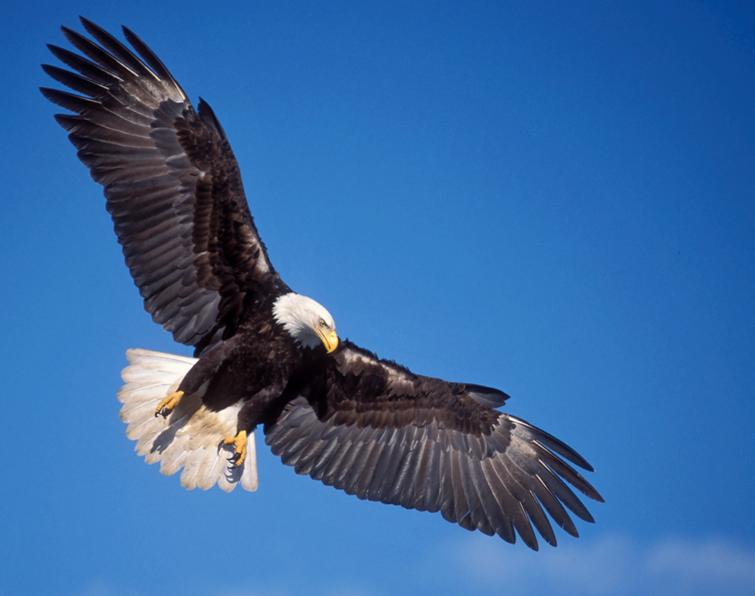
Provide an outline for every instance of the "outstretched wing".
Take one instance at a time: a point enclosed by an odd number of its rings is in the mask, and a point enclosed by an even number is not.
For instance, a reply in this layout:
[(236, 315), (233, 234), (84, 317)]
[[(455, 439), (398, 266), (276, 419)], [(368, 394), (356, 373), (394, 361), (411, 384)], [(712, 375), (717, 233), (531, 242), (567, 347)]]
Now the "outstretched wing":
[(297, 471), (361, 498), (432, 512), (440, 511), (444, 518), (470, 530), (478, 530), (514, 543), (517, 533), (530, 548), (538, 549), (533, 525), (546, 541), (555, 547), (556, 538), (546, 513), (567, 532), (577, 537), (577, 530), (567, 510), (589, 523), (594, 519), (567, 483), (591, 498), (602, 502), (602, 497), (566, 460), (591, 472), (591, 466), (575, 451), (556, 438), (525, 421), (491, 408), (502, 403), (506, 395), (484, 387), (458, 384), (420, 376), (345, 342), (335, 355), (327, 376), (300, 392), (265, 429), (267, 443), (282, 460)]
[(232, 335), (247, 304), (265, 293), (285, 291), (285, 286), (273, 269), (256, 229), (245, 198), (238, 166), (224, 131), (209, 106), (201, 100), (196, 112), (178, 83), (154, 53), (137, 36), (124, 27), (124, 33), (134, 52), (101, 28), (82, 17), (82, 23), (95, 41), (64, 27), (64, 35), (84, 56), (50, 44), (51, 52), (73, 70), (44, 65), (45, 72), (77, 93), (43, 88), (43, 95), (76, 115), (56, 115), (57, 121), (67, 130), (82, 162), (90, 168), (93, 179), (103, 185), (107, 204), (130, 271), (152, 318), (171, 332), (177, 341), (194, 346), (200, 351), (215, 340)]

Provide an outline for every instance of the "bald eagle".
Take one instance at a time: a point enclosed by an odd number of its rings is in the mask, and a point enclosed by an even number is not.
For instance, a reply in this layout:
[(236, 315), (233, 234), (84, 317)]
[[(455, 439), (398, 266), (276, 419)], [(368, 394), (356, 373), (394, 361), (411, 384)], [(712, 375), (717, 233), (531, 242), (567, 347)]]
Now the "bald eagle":
[(131, 48), (99, 26), (82, 18), (88, 37), (63, 26), (63, 34), (79, 53), (50, 44), (49, 50), (71, 70), (43, 64), (44, 72), (74, 92), (42, 87), (43, 95), (70, 113), (55, 115), (96, 182), (101, 184), (127, 266), (153, 320), (171, 332), (177, 342), (194, 347), (194, 358), (137, 349), (127, 351), (128, 364), (123, 373), (121, 417), (138, 453), (168, 476), (180, 472), (184, 487), (256, 490), (258, 484), (254, 432), (260, 425), (271, 451), (297, 471), (357, 497), (440, 514), (448, 521), (515, 543), (517, 534), (530, 548), (537, 549), (536, 530), (550, 545), (557, 545), (550, 519), (572, 536), (579, 535), (569, 512), (586, 521), (594, 519), (569, 485), (597, 502), (603, 498), (572, 465), (592, 471), (587, 461), (562, 441), (522, 419), (498, 410), (509, 396), (498, 389), (423, 376), (338, 337), (334, 318), (321, 304), (292, 290), (274, 269), (249, 211), (238, 166), (226, 134), (210, 106), (200, 99), (196, 108), (156, 54), (127, 27), (122, 30)]

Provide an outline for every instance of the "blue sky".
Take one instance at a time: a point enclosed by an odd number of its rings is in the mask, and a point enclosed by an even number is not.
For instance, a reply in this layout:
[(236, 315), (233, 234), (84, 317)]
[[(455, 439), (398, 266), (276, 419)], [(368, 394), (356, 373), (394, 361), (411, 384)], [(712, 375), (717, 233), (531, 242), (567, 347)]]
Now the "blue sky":
[[(749, 3), (372, 3), (205, 3), (134, 1), (109, 10), (92, 1), (14, 2), (2, 21), (3, 112), (1, 221), (3, 441), (0, 594), (149, 595), (167, 593), (232, 595), (457, 593), (466, 586), (482, 593), (609, 593), (754, 594), (755, 590), (755, 440), (755, 12)], [(297, 475), (260, 447), (260, 490), (255, 494), (186, 491), (135, 456), (123, 430), (115, 397), (128, 346), (188, 353), (149, 320), (126, 270), (100, 195), (36, 88), (47, 82), (38, 64), (51, 61), (45, 42), (64, 43), (58, 25), (74, 26), (80, 13), (111, 29), (125, 22), (153, 46), (194, 100), (201, 94), (217, 110), (241, 164), (253, 213), (276, 266), (293, 288), (319, 299), (334, 314), (341, 334), (426, 374), (501, 387), (513, 396), (506, 408), (567, 440), (596, 466), (592, 479), (608, 502), (593, 507), (597, 525), (581, 524), (579, 541), (559, 533), (560, 547), (538, 553), (463, 531), (436, 516), (360, 501)]]

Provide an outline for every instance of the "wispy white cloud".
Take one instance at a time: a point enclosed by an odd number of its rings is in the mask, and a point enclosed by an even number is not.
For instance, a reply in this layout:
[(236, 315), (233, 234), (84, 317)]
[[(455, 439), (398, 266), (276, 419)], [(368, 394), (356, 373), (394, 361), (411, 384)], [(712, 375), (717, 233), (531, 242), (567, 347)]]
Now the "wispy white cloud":
[(481, 588), (504, 587), (522, 596), (546, 593), (553, 595), (581, 593), (620, 596), (636, 594), (675, 594), (691, 596), (711, 594), (715, 590), (728, 596), (755, 595), (755, 550), (726, 540), (665, 539), (649, 544), (641, 544), (621, 536), (605, 536), (591, 542), (572, 543), (535, 553), (472, 535), (462, 543), (446, 551), (455, 561), (456, 569), (468, 581)]
[[(668, 596), (708, 596), (713, 593), (731, 596), (755, 596), (755, 549), (726, 539), (694, 539), (668, 538), (645, 543), (620, 535), (605, 535), (593, 540), (566, 541), (556, 549), (545, 547), (539, 552), (531, 552), (520, 544), (515, 546), (480, 535), (470, 534), (426, 552), (404, 569), (374, 568), (376, 575), (357, 577), (308, 577), (304, 589), (300, 580), (292, 582), (283, 570), (277, 580), (250, 577), (248, 581), (232, 586), (220, 582), (214, 587), (195, 591), (216, 596), (296, 596), (303, 593), (313, 596), (383, 596), (399, 592), (403, 594), (432, 593), (440, 595), (477, 592), (494, 594), (505, 593), (521, 596), (561, 596), (577, 594), (588, 596)], [(139, 592), (117, 589), (104, 581), (92, 581), (80, 596), (137, 596)]]
[(747, 549), (724, 540), (711, 540), (703, 542), (694, 542), (682, 540), (667, 540), (656, 545), (649, 551), (645, 562), (648, 573), (658, 577), (681, 578), (691, 583), (715, 584), (719, 586), (738, 585), (749, 588), (751, 594), (755, 594), (755, 550)]

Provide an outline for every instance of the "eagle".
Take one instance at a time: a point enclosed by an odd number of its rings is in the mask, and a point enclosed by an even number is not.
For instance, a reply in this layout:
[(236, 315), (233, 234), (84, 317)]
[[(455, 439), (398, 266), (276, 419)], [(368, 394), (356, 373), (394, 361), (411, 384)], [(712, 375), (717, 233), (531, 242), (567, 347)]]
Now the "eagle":
[(590, 523), (595, 520), (573, 489), (598, 502), (604, 499), (576, 468), (593, 471), (589, 463), (567, 444), (529, 422), (499, 410), (509, 396), (500, 390), (476, 384), (451, 382), (418, 374), (338, 336), (334, 317), (316, 300), (293, 291), (278, 274), (258, 233), (245, 196), (240, 170), (225, 131), (208, 103), (200, 98), (196, 107), (157, 55), (131, 30), (123, 26), (124, 42), (83, 17), (84, 34), (62, 26), (63, 34), (76, 51), (49, 44), (50, 52), (68, 68), (45, 64), (42, 68), (50, 77), (70, 89), (40, 88), (44, 96), (68, 112), (55, 115), (104, 195), (126, 263), (150, 316), (179, 342), (193, 348), (193, 358), (141, 349), (129, 349), (120, 392), (121, 415), (137, 453), (168, 475), (179, 473), (184, 488), (258, 489), (255, 432), (260, 428), (271, 451), (296, 471), (360, 498), (441, 514), (447, 521), (514, 543), (518, 535), (531, 549), (538, 549), (537, 533), (550, 545), (558, 544), (551, 520), (570, 535), (579, 536), (572, 515)]

